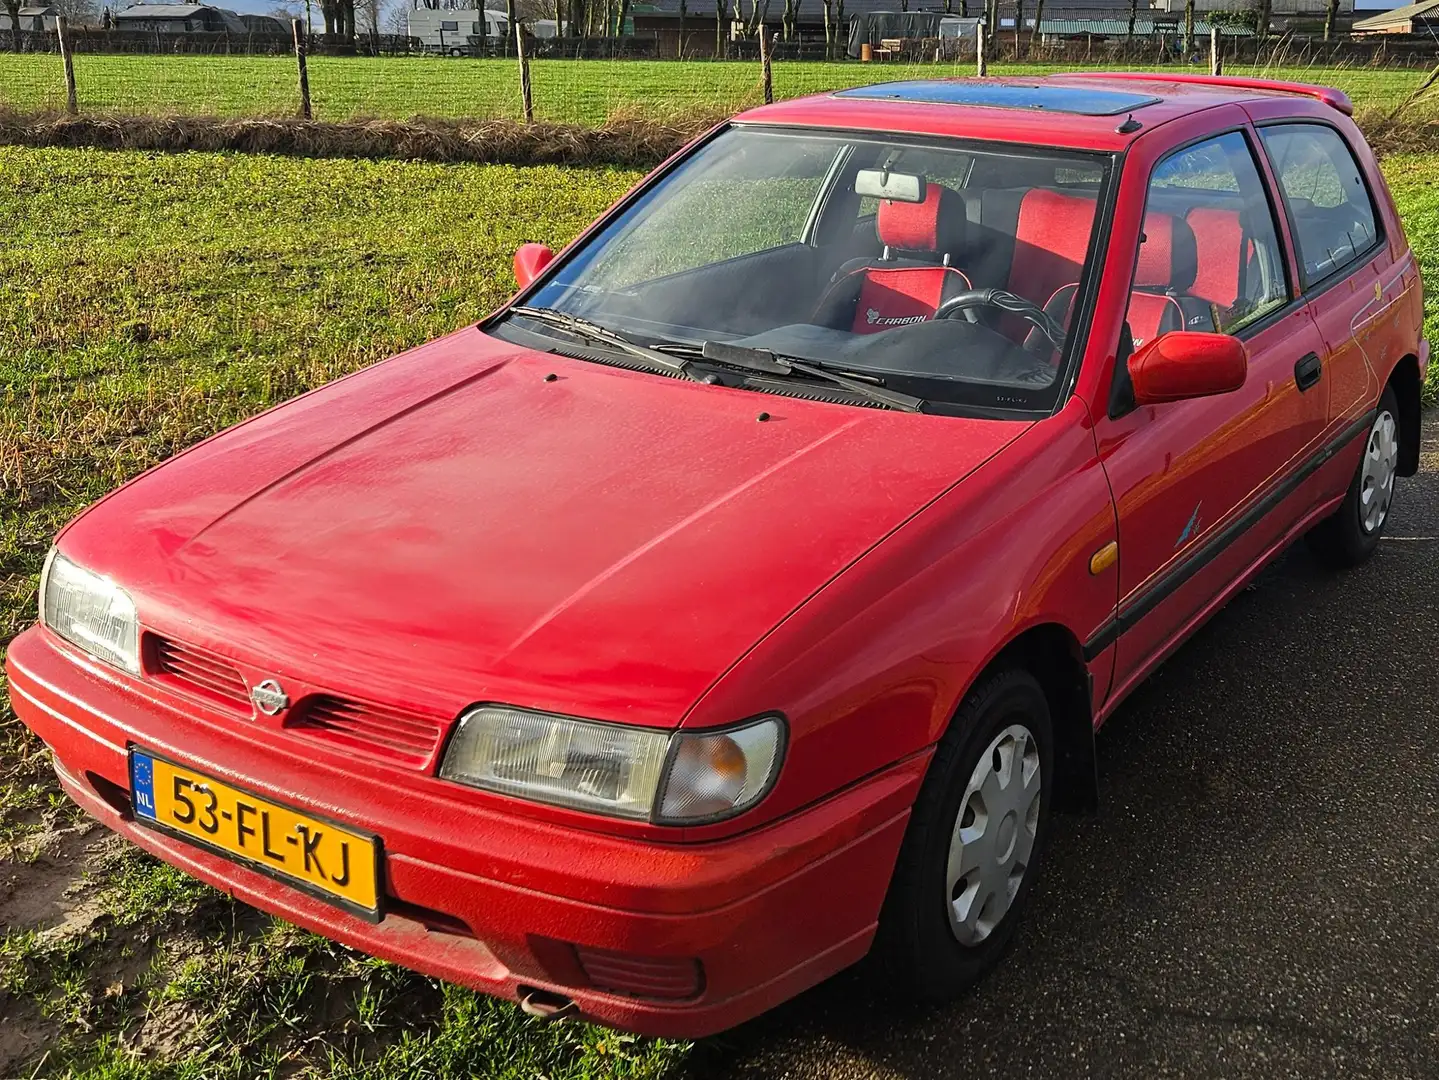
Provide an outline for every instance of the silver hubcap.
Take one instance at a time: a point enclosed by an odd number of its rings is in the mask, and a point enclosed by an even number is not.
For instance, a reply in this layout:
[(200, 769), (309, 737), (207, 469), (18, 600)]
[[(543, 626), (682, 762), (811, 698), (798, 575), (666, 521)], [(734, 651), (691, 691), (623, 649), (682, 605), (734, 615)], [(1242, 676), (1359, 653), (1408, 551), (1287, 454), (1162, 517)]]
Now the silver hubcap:
[(1371, 429), (1362, 466), (1359, 511), (1361, 524), (1367, 533), (1373, 533), (1383, 525), (1392, 502), (1399, 450), (1397, 425), (1391, 413), (1386, 410), (1380, 412)]
[(1009, 911), (1028, 869), (1037, 833), (1041, 803), (1042, 773), (1038, 748), (1029, 729), (1015, 723), (1002, 731), (982, 754), (968, 782), (950, 842), (946, 884), (951, 929), (961, 945), (974, 946), (985, 940)]

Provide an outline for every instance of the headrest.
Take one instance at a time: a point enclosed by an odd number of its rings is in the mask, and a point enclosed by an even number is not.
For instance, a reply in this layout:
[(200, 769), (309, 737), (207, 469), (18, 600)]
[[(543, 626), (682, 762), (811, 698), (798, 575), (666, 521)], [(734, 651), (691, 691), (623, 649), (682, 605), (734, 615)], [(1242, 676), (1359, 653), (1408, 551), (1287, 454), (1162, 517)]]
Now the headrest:
[(1198, 269), (1197, 245), (1193, 230), (1184, 219), (1166, 213), (1151, 211), (1146, 214), (1143, 227), (1144, 239), (1140, 246), (1134, 281), (1134, 287), (1161, 287), (1177, 292), (1188, 292), (1194, 284)]
[(926, 194), (923, 202), (914, 203), (880, 200), (876, 219), (876, 231), (881, 244), (892, 249), (956, 254), (963, 244), (966, 217), (963, 200), (954, 192), (937, 183), (926, 183)]

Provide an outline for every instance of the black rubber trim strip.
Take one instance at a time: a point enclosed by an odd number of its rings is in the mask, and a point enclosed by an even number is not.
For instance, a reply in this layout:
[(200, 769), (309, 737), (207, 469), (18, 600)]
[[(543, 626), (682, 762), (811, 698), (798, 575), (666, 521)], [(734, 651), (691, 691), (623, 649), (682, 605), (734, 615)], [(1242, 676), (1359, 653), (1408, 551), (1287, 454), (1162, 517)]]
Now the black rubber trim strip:
[(1084, 660), (1091, 661), (1221, 553), (1240, 536), (1286, 499), (1309, 477), (1372, 425), (1377, 410), (1371, 410), (1355, 421), (1298, 469), (1291, 473), (1241, 515), (1173, 568), (1136, 598), (1119, 610), (1083, 647)]

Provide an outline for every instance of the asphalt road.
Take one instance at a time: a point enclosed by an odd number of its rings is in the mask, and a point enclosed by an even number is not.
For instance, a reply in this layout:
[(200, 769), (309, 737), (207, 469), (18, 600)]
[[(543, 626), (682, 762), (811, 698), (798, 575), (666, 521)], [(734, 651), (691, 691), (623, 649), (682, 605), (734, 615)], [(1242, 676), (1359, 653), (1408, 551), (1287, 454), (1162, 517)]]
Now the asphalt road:
[(1439, 562), (1439, 414), (1430, 413), (1421, 474), (1401, 483), (1385, 541), (1367, 566), (1335, 577), (1320, 567), (1301, 542), (1284, 555), (1137, 691), (1099, 735), (1102, 808), (1096, 817), (1057, 819), (1048, 863), (1005, 966), (965, 999), (939, 1009), (898, 1006), (877, 998), (856, 968), (772, 1013), (698, 1048), (693, 1071), (704, 1077), (826, 1078), (1037, 1077), (1439, 1077)]

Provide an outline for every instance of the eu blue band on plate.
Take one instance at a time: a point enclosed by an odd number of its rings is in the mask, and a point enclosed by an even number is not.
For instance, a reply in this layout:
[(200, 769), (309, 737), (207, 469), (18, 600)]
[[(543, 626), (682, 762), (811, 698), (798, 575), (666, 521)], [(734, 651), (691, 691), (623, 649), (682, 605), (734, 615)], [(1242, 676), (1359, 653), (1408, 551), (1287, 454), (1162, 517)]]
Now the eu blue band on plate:
[(153, 789), (153, 760), (148, 756), (132, 751), (130, 757), (133, 803), (136, 813), (153, 820), (157, 818)]

